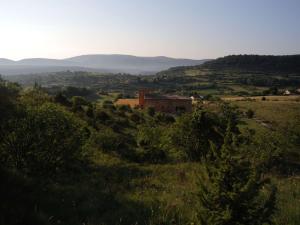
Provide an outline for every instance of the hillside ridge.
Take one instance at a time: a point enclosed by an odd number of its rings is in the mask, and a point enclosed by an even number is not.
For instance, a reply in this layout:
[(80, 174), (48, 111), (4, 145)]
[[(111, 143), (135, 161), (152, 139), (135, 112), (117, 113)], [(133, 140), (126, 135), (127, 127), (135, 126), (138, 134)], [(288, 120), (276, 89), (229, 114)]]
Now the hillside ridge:
[[(92, 54), (90, 55), (83, 55), (62, 59), (34, 58), (28, 58), (15, 61), (2, 58), (0, 60), (0, 74), (7, 75), (25, 74), (47, 72), (58, 72), (60, 66), (65, 70), (75, 71), (79, 68), (84, 71), (88, 71), (121, 73), (144, 74), (151, 74), (176, 66), (189, 66), (202, 64), (205, 60), (186, 59), (174, 58), (164, 56), (146, 57), (116, 54)], [(22, 67), (26, 65), (26, 70)]]

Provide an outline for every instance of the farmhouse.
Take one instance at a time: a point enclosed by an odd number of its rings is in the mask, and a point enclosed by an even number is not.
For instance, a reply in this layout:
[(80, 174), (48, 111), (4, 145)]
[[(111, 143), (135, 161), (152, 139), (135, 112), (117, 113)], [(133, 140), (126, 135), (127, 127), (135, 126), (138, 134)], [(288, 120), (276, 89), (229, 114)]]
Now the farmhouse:
[(118, 105), (128, 105), (132, 107), (137, 107), (141, 109), (152, 107), (157, 111), (162, 112), (168, 113), (172, 113), (191, 112), (192, 110), (192, 99), (188, 97), (186, 97), (175, 95), (162, 95), (150, 92), (149, 90), (140, 90), (138, 94), (138, 99), (120, 99), (115, 103)]

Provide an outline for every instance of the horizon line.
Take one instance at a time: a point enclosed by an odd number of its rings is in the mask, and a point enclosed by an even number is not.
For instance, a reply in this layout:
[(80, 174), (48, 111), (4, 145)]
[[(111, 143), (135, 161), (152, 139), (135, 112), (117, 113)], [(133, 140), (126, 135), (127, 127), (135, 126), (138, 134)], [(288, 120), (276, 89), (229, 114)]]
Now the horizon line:
[(268, 56), (289, 56), (300, 55), (300, 53), (284, 54), (256, 54), (252, 53), (248, 54), (241, 53), (229, 54), (212, 58), (206, 57), (208, 58), (196, 58), (190, 57), (192, 58), (186, 57), (177, 57), (162, 55), (152, 55), (154, 56), (148, 55), (149, 56), (141, 55), (137, 55), (129, 54), (123, 53), (125, 54), (115, 53), (93, 53), (89, 54), (88, 53), (84, 54), (74, 55), (70, 57), (57, 58), (39, 57), (28, 57), (16, 59), (13, 59), (4, 57), (0, 57), (0, 59), (3, 59), (12, 61), (16, 62), (29, 59), (40, 59), (59, 60), (67, 60), (71, 58), (85, 56), (95, 56), (99, 55), (108, 56), (129, 56), (133, 57), (150, 58), (157, 58), (162, 57), (167, 58), (178, 59), (185, 60), (183, 59), (192, 60), (211, 60), (221, 58), (228, 56), (241, 55), (249, 55)]

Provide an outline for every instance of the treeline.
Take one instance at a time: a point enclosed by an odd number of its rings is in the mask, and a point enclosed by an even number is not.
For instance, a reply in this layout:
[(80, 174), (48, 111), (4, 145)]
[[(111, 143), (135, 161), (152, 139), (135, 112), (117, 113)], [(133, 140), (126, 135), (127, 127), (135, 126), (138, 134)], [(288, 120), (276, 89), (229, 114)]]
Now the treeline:
[(60, 72), (46, 74), (42, 74), (20, 75), (15, 75), (5, 76), (5, 80), (6, 79), (12, 82), (17, 82), (22, 85), (26, 87), (32, 86), (36, 83), (44, 87), (67, 86), (72, 86), (84, 88), (94, 88), (110, 90), (113, 89), (120, 89), (125, 88), (130, 84), (134, 84), (139, 82), (142, 80), (139, 76), (122, 73), (112, 74), (106, 73), (108, 74), (86, 72), (84, 71), (64, 71)]
[(300, 55), (273, 56), (271, 55), (230, 55), (210, 61), (204, 63), (201, 67), (205, 68), (216, 69), (224, 69), (241, 70), (256, 71), (275, 72), (279, 72), (300, 73)]
[(279, 87), (296, 87), (300, 86), (300, 78), (286, 77), (279, 78), (270, 76), (252, 75), (245, 75), (237, 78), (233, 79), (236, 83), (244, 85), (248, 85), (266, 87), (270, 87), (274, 86)]

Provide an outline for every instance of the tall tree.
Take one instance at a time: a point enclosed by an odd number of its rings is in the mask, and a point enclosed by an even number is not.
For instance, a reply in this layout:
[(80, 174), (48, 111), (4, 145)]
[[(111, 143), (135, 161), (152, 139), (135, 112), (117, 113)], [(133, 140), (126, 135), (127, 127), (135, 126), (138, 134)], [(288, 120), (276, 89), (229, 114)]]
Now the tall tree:
[(262, 179), (261, 172), (250, 163), (243, 159), (237, 154), (237, 150), (234, 143), (234, 138), (229, 125), (224, 140), (224, 144), (219, 149), (213, 144), (211, 144), (211, 149), (205, 165), (205, 172), (201, 177), (200, 182), (199, 201), (200, 199), (199, 219), (202, 225), (253, 225), (272, 224), (271, 218), (275, 210), (276, 194), (276, 188), (270, 184), (268, 180)]

